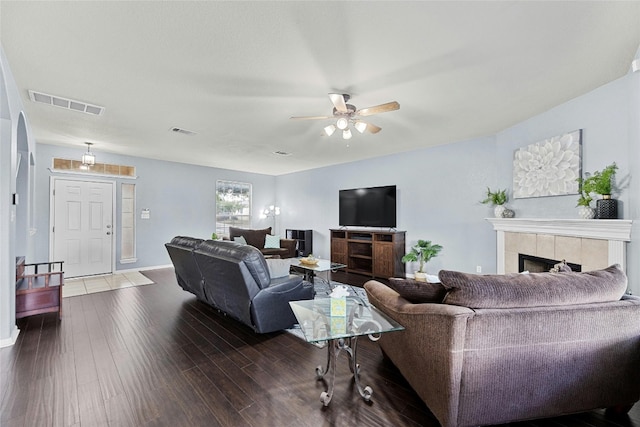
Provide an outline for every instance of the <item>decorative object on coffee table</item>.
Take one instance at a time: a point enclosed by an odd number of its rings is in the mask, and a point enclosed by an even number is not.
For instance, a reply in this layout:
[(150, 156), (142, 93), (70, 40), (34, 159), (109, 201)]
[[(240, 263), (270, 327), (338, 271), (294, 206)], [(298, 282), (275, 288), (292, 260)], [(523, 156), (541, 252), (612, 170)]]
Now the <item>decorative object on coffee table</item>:
[(424, 264), (437, 256), (442, 249), (442, 246), (438, 244), (434, 244), (430, 241), (426, 240), (418, 240), (418, 243), (411, 248), (411, 251), (406, 254), (402, 257), (402, 262), (419, 262), (419, 270), (413, 273), (416, 281), (426, 281), (426, 273), (424, 270)]
[(582, 144), (581, 129), (557, 136), (522, 147), (514, 152), (513, 169), (513, 199), (576, 194), (578, 193), (578, 186), (575, 180), (580, 176), (581, 160), (581, 148)]
[(613, 185), (613, 180), (616, 173), (617, 167), (615, 162), (606, 167), (601, 171), (597, 171), (592, 174), (586, 173), (586, 178), (579, 178), (575, 180), (580, 184), (582, 193), (577, 204), (583, 205), (586, 200), (592, 201), (590, 195), (593, 193), (600, 195), (602, 197), (596, 201), (596, 211), (598, 219), (617, 219), (617, 200), (612, 199)]
[[(292, 272), (300, 271), (308, 282), (314, 283), (316, 277), (328, 284), (331, 284), (331, 279), (330, 274), (348, 266), (345, 264), (337, 263), (327, 260), (316, 258), (312, 259), (316, 262), (309, 263), (308, 258), (295, 258), (291, 259)], [(324, 273), (326, 277), (321, 277), (316, 273)]]
[(504, 216), (504, 213), (507, 208), (506, 208), (505, 204), (508, 200), (507, 191), (506, 189), (502, 190), (493, 191), (487, 186), (487, 194), (485, 199), (480, 202), (486, 204), (491, 204), (494, 208), (494, 216), (497, 218), (508, 217), (512, 217), (515, 215), (508, 216)]

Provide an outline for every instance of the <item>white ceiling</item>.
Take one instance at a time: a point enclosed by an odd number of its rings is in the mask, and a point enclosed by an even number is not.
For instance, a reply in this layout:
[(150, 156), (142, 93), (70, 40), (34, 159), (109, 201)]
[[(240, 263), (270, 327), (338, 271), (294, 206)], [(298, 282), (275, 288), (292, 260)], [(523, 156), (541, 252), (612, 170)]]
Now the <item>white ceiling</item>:
[[(267, 2), (168, 2), (164, 1), (120, 2), (0, 2), (0, 39), (21, 92), (36, 141), (42, 143), (77, 147), (80, 158), (86, 141), (93, 142), (95, 153), (109, 152), (276, 175), (493, 134), (626, 74), (640, 44), (640, 2)], [(331, 114), (328, 92), (349, 93), (358, 109), (396, 100), (401, 110), (369, 117), (369, 121), (384, 128), (379, 134), (357, 134), (347, 143), (337, 133), (330, 137), (320, 135), (326, 121), (292, 121), (290, 116)], [(106, 107), (101, 117), (34, 103), (27, 98), (30, 89)], [(193, 137), (170, 132), (173, 126), (197, 132)], [(290, 156), (277, 156), (274, 151), (288, 152)]]

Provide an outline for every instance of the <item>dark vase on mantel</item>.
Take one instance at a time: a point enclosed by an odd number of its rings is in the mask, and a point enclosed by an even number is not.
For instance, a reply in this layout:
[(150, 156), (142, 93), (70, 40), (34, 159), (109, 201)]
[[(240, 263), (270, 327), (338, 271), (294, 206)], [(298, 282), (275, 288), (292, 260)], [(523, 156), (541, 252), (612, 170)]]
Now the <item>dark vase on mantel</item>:
[(617, 200), (611, 198), (611, 195), (603, 195), (603, 198), (596, 201), (597, 219), (617, 219)]

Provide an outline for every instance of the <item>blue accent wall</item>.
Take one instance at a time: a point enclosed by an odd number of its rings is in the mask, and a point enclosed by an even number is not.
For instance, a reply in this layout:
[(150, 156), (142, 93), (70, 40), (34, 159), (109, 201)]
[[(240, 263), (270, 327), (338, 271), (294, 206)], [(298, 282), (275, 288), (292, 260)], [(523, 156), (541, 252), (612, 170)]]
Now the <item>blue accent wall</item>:
[[(138, 178), (133, 180), (107, 177), (80, 176), (80, 178), (116, 181), (116, 228), (121, 222), (121, 182), (136, 184), (136, 223), (137, 263), (120, 264), (120, 239), (116, 240), (116, 270), (125, 270), (171, 264), (164, 246), (173, 236), (180, 235), (208, 238), (215, 229), (215, 186), (218, 179), (252, 183), (253, 196), (252, 219), (254, 227), (272, 226), (267, 219), (259, 219), (260, 210), (274, 203), (275, 177), (269, 175), (257, 174), (128, 156), (117, 155), (99, 151), (100, 147), (97, 143), (93, 148), (98, 162), (135, 166)], [(37, 161), (37, 205), (40, 212), (37, 219), (36, 255), (38, 259), (49, 259), (50, 203), (50, 176), (66, 179), (79, 178), (78, 174), (63, 174), (50, 172), (53, 157), (79, 159), (85, 147), (72, 148), (38, 144)], [(150, 212), (150, 219), (140, 219), (141, 210), (147, 208)]]
[[(277, 198), (283, 202), (283, 220), (291, 228), (314, 229), (314, 254), (327, 257), (330, 253), (329, 229), (338, 227), (338, 189), (396, 184), (398, 188), (398, 230), (407, 230), (407, 247), (420, 239), (428, 239), (443, 245), (441, 254), (426, 265), (427, 272), (434, 274), (443, 268), (474, 273), (479, 265), (484, 273), (496, 273), (496, 236), (491, 226), (484, 218), (493, 216), (492, 209), (478, 202), (485, 197), (486, 187), (512, 189), (512, 165), (514, 149), (577, 129), (583, 129), (583, 170), (590, 172), (601, 169), (615, 161), (618, 166), (617, 183), (624, 184), (617, 196), (619, 200), (619, 218), (638, 220), (640, 213), (640, 130), (640, 73), (630, 73), (622, 78), (490, 136), (368, 160), (286, 175), (277, 177)], [(576, 207), (577, 195), (510, 200), (508, 204), (521, 218), (578, 218)], [(640, 294), (640, 236), (634, 223), (631, 242), (626, 246), (630, 290)], [(350, 149), (358, 149), (358, 142), (353, 140)]]

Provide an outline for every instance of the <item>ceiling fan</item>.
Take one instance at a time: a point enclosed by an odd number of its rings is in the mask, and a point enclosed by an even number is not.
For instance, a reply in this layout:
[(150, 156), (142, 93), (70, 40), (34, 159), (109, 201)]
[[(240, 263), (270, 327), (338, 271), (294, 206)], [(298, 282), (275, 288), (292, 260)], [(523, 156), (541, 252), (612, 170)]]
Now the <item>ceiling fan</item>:
[(289, 119), (298, 120), (313, 120), (336, 119), (335, 124), (331, 124), (325, 127), (324, 131), (326, 135), (330, 136), (337, 130), (342, 130), (343, 139), (349, 139), (353, 136), (349, 125), (352, 125), (358, 132), (363, 133), (367, 131), (374, 134), (380, 131), (380, 127), (362, 120), (359, 118), (376, 114), (398, 110), (400, 107), (399, 103), (395, 101), (358, 110), (355, 106), (347, 103), (350, 99), (350, 95), (344, 94), (329, 93), (329, 98), (334, 106), (332, 116), (293, 116)]

